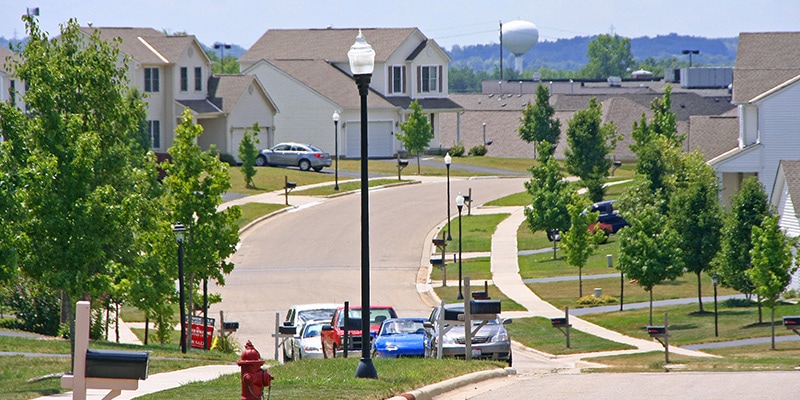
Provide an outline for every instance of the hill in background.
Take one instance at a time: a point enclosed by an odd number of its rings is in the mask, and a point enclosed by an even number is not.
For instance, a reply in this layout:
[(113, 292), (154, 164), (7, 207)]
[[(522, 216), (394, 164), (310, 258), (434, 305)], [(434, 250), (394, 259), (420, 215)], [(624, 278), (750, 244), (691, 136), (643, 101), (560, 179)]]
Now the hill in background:
[[(672, 33), (666, 36), (631, 38), (631, 51), (637, 62), (649, 57), (656, 59), (668, 59), (673, 57), (679, 60), (688, 60), (688, 56), (681, 54), (682, 50), (699, 50), (700, 54), (692, 56), (692, 65), (734, 66), (738, 38), (716, 38), (712, 39), (692, 36), (684, 36)], [(555, 70), (567, 70), (576, 71), (584, 66), (588, 60), (586, 54), (589, 43), (597, 36), (591, 36), (540, 42), (523, 56), (523, 70), (537, 70), (543, 67)], [(455, 45), (447, 52), (453, 60), (449, 66), (459, 68), (467, 67), (474, 70), (491, 71), (499, 64), (500, 48), (499, 43), (485, 45), (469, 45), (463, 46)], [(514, 66), (514, 57), (507, 49), (503, 49), (504, 68)]]

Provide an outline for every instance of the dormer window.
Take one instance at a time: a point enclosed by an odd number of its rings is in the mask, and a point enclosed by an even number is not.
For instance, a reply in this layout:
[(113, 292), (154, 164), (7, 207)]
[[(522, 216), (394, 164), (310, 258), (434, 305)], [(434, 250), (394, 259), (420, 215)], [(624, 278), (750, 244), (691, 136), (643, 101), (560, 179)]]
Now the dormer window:
[(145, 92), (159, 92), (159, 68), (145, 68), (144, 71), (145, 88)]

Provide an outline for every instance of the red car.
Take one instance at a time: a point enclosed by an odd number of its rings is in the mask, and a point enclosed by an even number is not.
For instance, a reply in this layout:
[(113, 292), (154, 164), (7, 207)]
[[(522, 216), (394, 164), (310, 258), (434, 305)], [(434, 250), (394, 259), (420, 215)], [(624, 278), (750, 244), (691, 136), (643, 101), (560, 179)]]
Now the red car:
[[(323, 354), (325, 358), (332, 358), (336, 357), (336, 353), (341, 353), (344, 349), (343, 342), (346, 330), (349, 337), (347, 350), (357, 352), (362, 350), (362, 311), (360, 306), (353, 306), (349, 308), (348, 323), (348, 327), (345, 326), (344, 307), (339, 307), (335, 312), (329, 325), (323, 326), (321, 335)], [(370, 336), (374, 338), (377, 334), (382, 322), (387, 319), (398, 317), (393, 307), (384, 305), (372, 305), (370, 308)], [(368, 342), (367, 347), (371, 346)]]

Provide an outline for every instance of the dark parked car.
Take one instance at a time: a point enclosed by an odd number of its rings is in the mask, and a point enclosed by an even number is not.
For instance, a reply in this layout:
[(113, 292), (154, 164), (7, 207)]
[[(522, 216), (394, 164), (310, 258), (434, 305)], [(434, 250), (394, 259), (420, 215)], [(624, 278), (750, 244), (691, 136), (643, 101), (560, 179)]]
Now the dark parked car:
[(271, 148), (261, 150), (256, 160), (256, 166), (284, 166), (297, 167), (301, 170), (306, 171), (312, 169), (318, 172), (324, 168), (332, 166), (332, 161), (329, 154), (310, 144), (305, 144), (288, 142), (276, 145)]
[[(615, 233), (622, 228), (629, 225), (614, 207), (615, 200), (610, 200), (594, 203), (587, 211), (594, 212), (598, 212), (598, 223), (601, 229), (605, 230), (607, 234), (611, 234)], [(595, 228), (592, 225), (590, 229)]]
[[(426, 325), (430, 327), (427, 331), (429, 339), (426, 343), (425, 353), (426, 357), (436, 358), (438, 349), (437, 341), (440, 329), (443, 333), (442, 343), (442, 356), (465, 357), (466, 344), (465, 333), (463, 322), (457, 321), (458, 314), (464, 314), (464, 303), (453, 303), (435, 307), (431, 313)], [(504, 325), (512, 323), (512, 319), (500, 319), (499, 314), (486, 322), (473, 320), (473, 335), (471, 339), (472, 357), (507, 361), (511, 366), (512, 360), (511, 340)], [(444, 312), (444, 324), (440, 326), (439, 315)]]

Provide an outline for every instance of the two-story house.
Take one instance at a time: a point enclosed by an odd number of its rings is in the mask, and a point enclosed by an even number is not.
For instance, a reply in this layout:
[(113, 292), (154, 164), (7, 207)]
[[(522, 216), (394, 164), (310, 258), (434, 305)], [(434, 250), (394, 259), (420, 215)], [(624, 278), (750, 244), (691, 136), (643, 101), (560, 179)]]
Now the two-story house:
[(24, 82), (15, 77), (10, 65), (11, 60), (19, 60), (18, 56), (10, 50), (6, 48), (0, 47), (0, 101), (7, 102), (21, 109), (25, 108), (23, 96), (26, 90)]
[[(358, 29), (278, 29), (267, 31), (239, 60), (243, 73), (257, 75), (282, 112), (275, 117), (275, 130), (269, 134), (268, 146), (284, 141), (294, 141), (312, 143), (334, 155), (337, 141), (339, 156), (360, 157), (360, 97), (350, 71), (347, 53), (357, 37)], [(428, 38), (417, 28), (377, 28), (362, 29), (363, 35), (376, 52), (375, 65), (368, 96), (369, 156), (373, 158), (391, 157), (401, 150), (402, 144), (393, 136), (400, 131), (399, 125), (407, 118), (409, 104), (416, 98), (430, 119), (434, 137), (429, 146), (433, 148), (441, 147), (440, 117), (444, 113), (453, 113), (461, 110), (460, 106), (448, 98), (448, 84), (447, 80), (449, 57), (436, 42)], [(336, 126), (331, 118), (335, 110), (341, 114), (340, 121)]]
[(780, 161), (800, 159), (800, 141), (796, 140), (800, 132), (800, 79), (800, 32), (770, 32), (766, 33), (740, 33), (734, 73), (732, 102), (738, 107), (739, 136), (737, 146), (710, 160), (709, 164), (715, 168), (722, 186), (721, 197), (723, 204), (728, 204), (731, 196), (739, 191), (742, 180), (749, 176), (757, 176), (769, 195), (772, 191)]
[(151, 28), (101, 28), (85, 27), (81, 30), (88, 35), (98, 29), (103, 40), (120, 39), (119, 47), (122, 54), (129, 57), (127, 67), (130, 84), (144, 94), (144, 100), (147, 104), (147, 122), (153, 151), (165, 152), (173, 143), (175, 129), (179, 123), (184, 109), (189, 108), (192, 112), (195, 122), (205, 129), (198, 141), (198, 145), (207, 150), (213, 144), (220, 152), (237, 156), (238, 147), (245, 130), (258, 122), (260, 141), (266, 141), (268, 133), (274, 129), (273, 119), (278, 110), (257, 77), (250, 75), (213, 75), (211, 71), (212, 63), (201, 45), (193, 35), (168, 35)]

